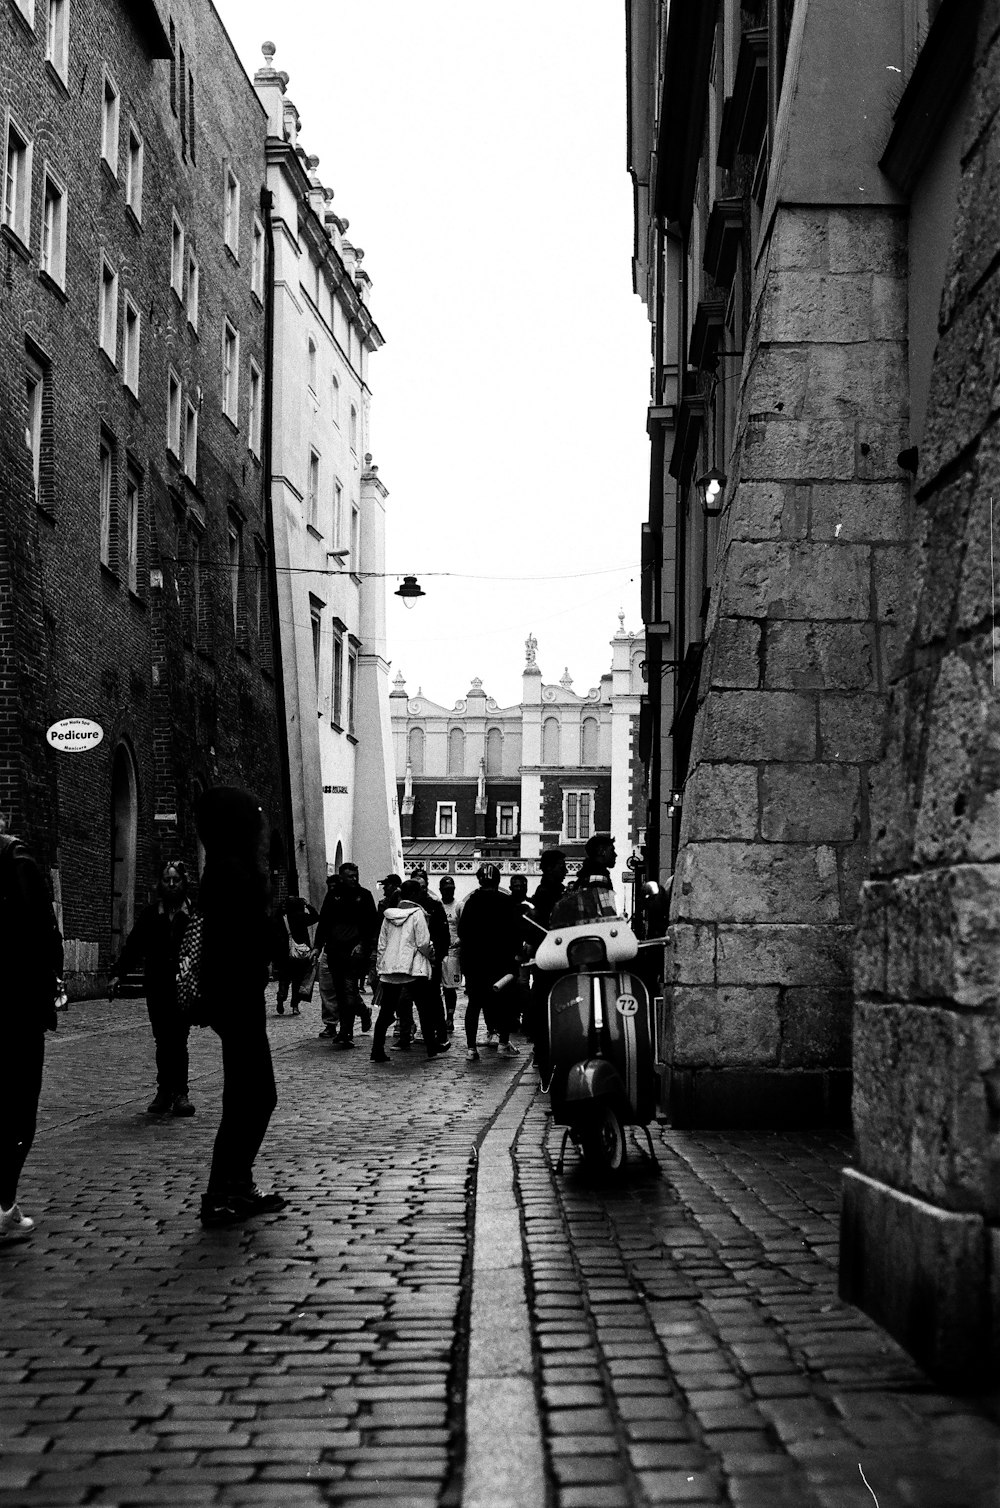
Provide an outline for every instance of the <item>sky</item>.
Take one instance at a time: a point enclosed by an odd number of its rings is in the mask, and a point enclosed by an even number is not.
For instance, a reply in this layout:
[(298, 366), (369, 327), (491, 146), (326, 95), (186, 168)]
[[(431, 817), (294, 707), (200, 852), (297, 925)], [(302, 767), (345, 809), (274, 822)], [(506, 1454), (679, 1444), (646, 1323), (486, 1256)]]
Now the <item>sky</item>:
[(594, 686), (611, 665), (610, 641), (624, 612), (626, 629), (638, 631), (640, 531), (647, 513), (649, 461), (645, 424), (650, 362), (649, 324), (631, 285), (632, 205), (626, 155), (624, 3), (620, 0), (423, 0), (214, 0), (249, 75), (261, 64), (260, 43), (271, 40), (302, 122), (299, 142), (312, 155), (372, 279), (370, 307), (387, 343), (369, 361), (372, 406), (369, 448), (388, 492), (387, 570), (416, 574), (427, 595), (409, 609), (394, 595), (398, 579), (387, 580), (388, 654), (408, 689), (450, 707), (477, 677), (502, 706), (519, 701), (527, 634), (536, 636), (538, 667), (554, 683), (568, 667), (578, 693)]

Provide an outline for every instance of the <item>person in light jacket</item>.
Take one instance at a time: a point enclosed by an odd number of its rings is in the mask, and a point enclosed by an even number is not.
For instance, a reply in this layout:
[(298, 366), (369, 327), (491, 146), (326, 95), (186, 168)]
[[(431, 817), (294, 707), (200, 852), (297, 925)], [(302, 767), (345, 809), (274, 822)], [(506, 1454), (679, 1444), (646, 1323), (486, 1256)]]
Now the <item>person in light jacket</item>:
[(421, 904), (423, 891), (417, 882), (408, 879), (402, 886), (397, 900), (386, 908), (377, 944), (376, 969), (381, 986), (381, 1004), (374, 1030), (371, 1060), (378, 1063), (390, 1062), (385, 1050), (386, 1034), (393, 1021), (404, 988), (408, 989), (418, 1014), (428, 1058), (434, 1057), (450, 1048), (450, 1041), (442, 1040), (436, 1028), (431, 982), (434, 952), (427, 920)]

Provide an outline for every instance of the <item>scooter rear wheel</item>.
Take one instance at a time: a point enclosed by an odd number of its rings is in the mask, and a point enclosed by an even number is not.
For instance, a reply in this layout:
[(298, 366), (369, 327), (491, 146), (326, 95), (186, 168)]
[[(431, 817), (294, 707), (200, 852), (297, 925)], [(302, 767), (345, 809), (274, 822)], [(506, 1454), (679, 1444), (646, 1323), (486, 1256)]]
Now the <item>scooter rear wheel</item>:
[(618, 1172), (625, 1160), (626, 1150), (624, 1129), (616, 1111), (609, 1106), (603, 1106), (591, 1124), (580, 1135), (581, 1151), (585, 1161), (595, 1172), (604, 1173)]

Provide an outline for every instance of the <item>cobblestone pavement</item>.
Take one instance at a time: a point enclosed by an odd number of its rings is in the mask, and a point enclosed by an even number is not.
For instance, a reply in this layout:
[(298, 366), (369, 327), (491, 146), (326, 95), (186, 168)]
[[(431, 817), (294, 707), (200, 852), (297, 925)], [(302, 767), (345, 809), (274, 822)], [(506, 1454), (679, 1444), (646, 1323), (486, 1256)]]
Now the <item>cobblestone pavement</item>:
[(217, 1120), (220, 1085), (217, 1042), (210, 1032), (192, 1034), (193, 1121), (148, 1118), (152, 1052), (142, 1002), (75, 1004), (50, 1042), (39, 1137), (22, 1181), (23, 1203), (38, 1225), (30, 1240), (0, 1244), (0, 1506), (12, 1508), (76, 1505), (372, 1505), (459, 1508), (467, 1430), (498, 1429), (487, 1403), (465, 1411), (469, 1316), (490, 1311), (473, 1269), (492, 1272), (479, 1250), (502, 1227), (472, 1218), (478, 1145), (490, 1146), (494, 1192), (509, 1141), (526, 1258), (520, 1285), (504, 1274), (497, 1298), (530, 1338), (542, 1439), (536, 1491), (496, 1500), (497, 1508), (575, 1508), (674, 1503), (751, 1508), (999, 1508), (1000, 1429), (985, 1402), (942, 1396), (884, 1334), (835, 1297), (839, 1170), (851, 1151), (843, 1137), (686, 1135), (660, 1128), (661, 1177), (632, 1153), (624, 1180), (594, 1187), (569, 1149), (565, 1175), (552, 1173), (558, 1142), (541, 1097), (524, 1092), (535, 1076), (524, 1058), (465, 1065), (458, 1050), (429, 1064), (417, 1051), (376, 1072), (364, 1050), (338, 1054), (316, 1038), (316, 1014), (269, 1019), (280, 1101), (258, 1165), (260, 1181), (290, 1195), (290, 1209), (235, 1230), (203, 1231), (195, 1218)]
[(856, 1310), (838, 1301), (836, 1280), (840, 1170), (850, 1159), (850, 1140), (836, 1135), (691, 1134), (662, 1129), (656, 1145), (663, 1176), (657, 1176), (632, 1149), (627, 1180), (601, 1190), (586, 1181), (570, 1147), (562, 1179), (553, 1175), (560, 1137), (536, 1098), (514, 1153), (530, 1268), (530, 1302), (553, 1501), (562, 1508), (662, 1503), (764, 1508), (920, 1508), (996, 1508), (1000, 1501), (1000, 1436), (996, 1400), (962, 1400), (940, 1394), (900, 1348)]

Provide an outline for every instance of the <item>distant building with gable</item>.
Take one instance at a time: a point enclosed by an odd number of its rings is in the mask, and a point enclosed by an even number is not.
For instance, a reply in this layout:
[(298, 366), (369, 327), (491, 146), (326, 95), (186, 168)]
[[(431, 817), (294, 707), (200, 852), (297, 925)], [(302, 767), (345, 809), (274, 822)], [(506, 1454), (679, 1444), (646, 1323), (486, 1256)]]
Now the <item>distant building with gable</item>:
[(527, 638), (521, 702), (501, 708), (476, 677), (466, 696), (449, 709), (425, 696), (421, 688), (410, 697), (402, 673), (396, 676), (390, 700), (405, 871), (424, 865), (432, 877), (453, 876), (459, 897), (474, 887), (478, 865), (487, 859), (499, 864), (505, 881), (514, 873), (526, 874), (532, 887), (540, 876), (539, 859), (544, 848), (562, 847), (573, 872), (582, 860), (586, 842), (594, 832), (611, 830), (615, 835), (620, 863), (615, 883), (624, 890), (632, 874), (625, 863), (643, 837), (645, 797), (638, 751), (638, 717), (642, 685), (643, 637), (626, 632), (622, 615), (612, 643), (612, 666), (595, 687), (578, 694), (567, 668), (558, 682), (547, 683), (537, 662), (537, 640)]

